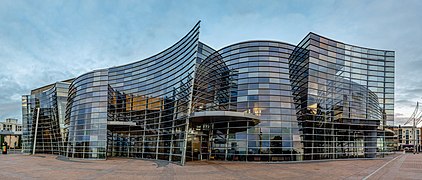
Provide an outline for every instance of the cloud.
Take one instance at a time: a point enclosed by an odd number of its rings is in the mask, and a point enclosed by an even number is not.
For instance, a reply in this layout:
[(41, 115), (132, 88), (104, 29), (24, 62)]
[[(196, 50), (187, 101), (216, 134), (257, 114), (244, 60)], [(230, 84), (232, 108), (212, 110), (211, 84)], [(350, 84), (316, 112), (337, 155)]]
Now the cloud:
[[(409, 117), (395, 117), (395, 120), (394, 125), (404, 125), (409, 119)], [(410, 125), (408, 124), (407, 124), (405, 125)]]
[(395, 115), (396, 117), (403, 116), (405, 115), (401, 113), (395, 113)]
[(396, 51), (396, 108), (395, 112), (407, 117), (412, 113), (414, 105), (422, 96), (422, 79), (420, 79), (422, 62), (422, 46), (417, 45), (422, 39), (420, 31), (422, 27), (422, 13), (419, 9), (422, 5), (422, 1), (404, 1), (400, 2), (391, 0), (367, 1), (240, 1), (104, 1), (93, 1), (43, 1), (42, 3), (33, 1), (2, 1), (0, 8), (0, 78), (0, 120), (10, 116), (20, 118), (19, 95), (28, 94), (30, 90), (57, 81), (71, 78), (91, 70), (125, 64), (148, 57), (157, 53), (177, 42), (198, 20), (202, 20), (200, 38), (204, 42), (217, 49), (236, 42), (257, 39), (276, 40), (296, 44), (310, 31), (344, 42), (360, 46), (392, 50)]

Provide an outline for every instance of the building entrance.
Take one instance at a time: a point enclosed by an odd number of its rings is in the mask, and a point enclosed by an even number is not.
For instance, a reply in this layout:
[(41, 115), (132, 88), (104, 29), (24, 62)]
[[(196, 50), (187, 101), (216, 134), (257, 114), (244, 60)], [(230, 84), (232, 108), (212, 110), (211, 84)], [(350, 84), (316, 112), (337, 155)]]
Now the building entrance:
[(193, 127), (190, 131), (189, 131), (187, 144), (186, 149), (186, 161), (207, 160), (209, 160), (210, 156), (210, 142), (209, 142), (211, 138), (209, 124), (204, 124)]
[(210, 155), (209, 148), (209, 138), (208, 134), (190, 134), (189, 133), (188, 138), (186, 153), (186, 161), (205, 160), (209, 160), (209, 153)]

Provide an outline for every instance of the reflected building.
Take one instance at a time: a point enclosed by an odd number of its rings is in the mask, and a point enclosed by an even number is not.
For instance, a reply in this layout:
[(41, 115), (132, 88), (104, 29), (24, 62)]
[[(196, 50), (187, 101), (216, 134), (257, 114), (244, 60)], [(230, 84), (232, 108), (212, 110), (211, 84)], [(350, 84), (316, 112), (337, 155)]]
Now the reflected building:
[[(181, 164), (187, 161), (204, 160), (248, 161), (293, 161), (346, 158), (373, 158), (388, 153), (385, 143), (385, 126), (393, 123), (394, 95), (394, 52), (352, 46), (310, 33), (297, 45), (274, 41), (248, 41), (235, 44), (216, 50), (199, 41), (199, 21), (191, 31), (178, 42), (162, 52), (149, 58), (125, 65), (92, 71), (68, 81), (65, 104), (66, 108), (51, 99), (55, 91), (53, 86), (44, 87), (23, 98), (24, 136), (24, 151), (32, 152), (35, 130), (42, 133), (36, 136), (36, 152), (60, 154), (71, 158), (104, 159), (111, 157), (123, 157), (165, 160)], [(62, 112), (60, 116), (44, 112), (43, 108), (49, 112)], [(54, 134), (49, 142), (58, 142), (46, 146), (45, 141)], [(38, 117), (38, 129), (35, 121)]]

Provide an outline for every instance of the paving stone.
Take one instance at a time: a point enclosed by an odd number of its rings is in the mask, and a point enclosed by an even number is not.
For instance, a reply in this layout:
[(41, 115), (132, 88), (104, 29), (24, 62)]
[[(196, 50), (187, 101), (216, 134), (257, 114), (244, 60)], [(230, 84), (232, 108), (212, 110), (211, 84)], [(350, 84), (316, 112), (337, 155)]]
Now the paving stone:
[(162, 161), (116, 158), (111, 158), (105, 161), (74, 160), (70, 160), (64, 157), (52, 155), (36, 155), (36, 156), (17, 154), (10, 154), (8, 155), (0, 155), (0, 179), (120, 179), (190, 179), (200, 180), (215, 179), (258, 179), (262, 180), (269, 179), (304, 179), (308, 180), (317, 179), (361, 179), (366, 177), (370, 179), (422, 179), (422, 154), (398, 154), (387, 157), (383, 159), (363, 160), (341, 160), (321, 162), (285, 163), (246, 163), (240, 162), (206, 161), (189, 162), (184, 166), (180, 166), (175, 164)]

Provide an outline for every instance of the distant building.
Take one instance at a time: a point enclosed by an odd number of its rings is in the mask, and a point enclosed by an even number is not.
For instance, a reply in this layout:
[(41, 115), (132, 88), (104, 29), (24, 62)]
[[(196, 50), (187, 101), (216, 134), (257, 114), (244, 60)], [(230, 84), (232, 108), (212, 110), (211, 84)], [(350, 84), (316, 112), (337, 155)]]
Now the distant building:
[[(398, 133), (398, 138), (400, 147), (403, 148), (408, 146), (409, 147), (414, 147), (415, 143), (417, 145), (419, 145), (422, 143), (421, 140), (421, 130), (422, 128), (418, 127), (413, 130), (412, 126), (399, 126)], [(414, 132), (415, 130), (416, 132)], [(414, 134), (416, 133), (416, 135)]]
[(18, 124), (18, 120), (17, 119), (9, 118), (4, 122), (0, 122), (0, 143), (1, 145), (4, 141), (5, 142), (9, 145), (9, 148), (20, 148), (22, 132), (22, 125), (20, 124)]
[(395, 148), (395, 149), (400, 150), (402, 150), (407, 147), (410, 148), (414, 148), (416, 144), (417, 145), (419, 150), (421, 150), (422, 138), (422, 127), (416, 127), (414, 130), (412, 126), (391, 126), (393, 127), (388, 127), (388, 129), (394, 132), (394, 136), (389, 136), (391, 137), (395, 137), (390, 139), (390, 144), (394, 144)]

